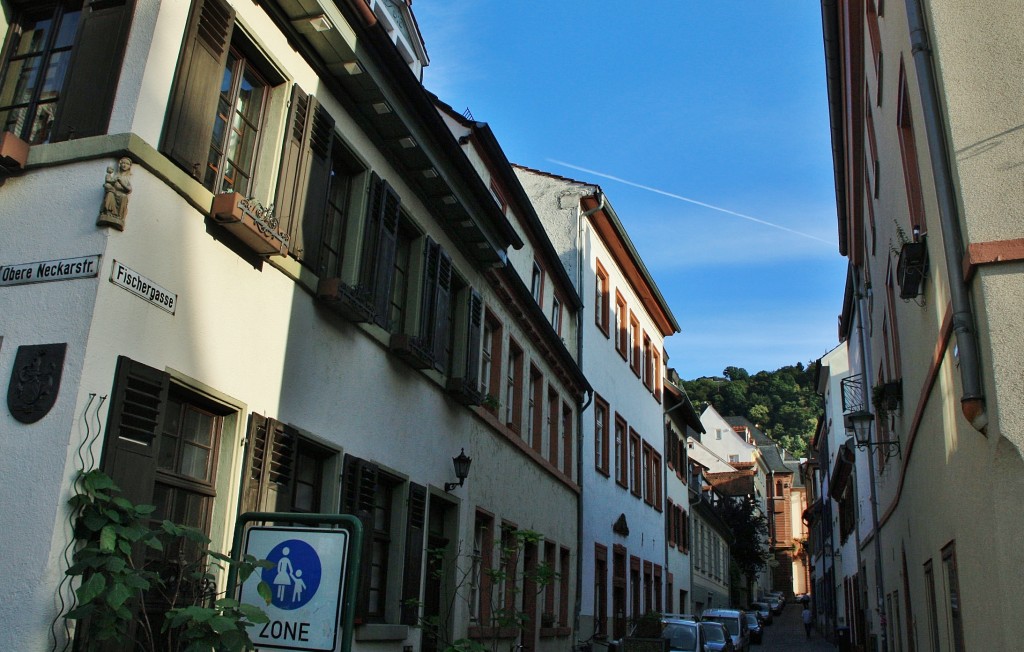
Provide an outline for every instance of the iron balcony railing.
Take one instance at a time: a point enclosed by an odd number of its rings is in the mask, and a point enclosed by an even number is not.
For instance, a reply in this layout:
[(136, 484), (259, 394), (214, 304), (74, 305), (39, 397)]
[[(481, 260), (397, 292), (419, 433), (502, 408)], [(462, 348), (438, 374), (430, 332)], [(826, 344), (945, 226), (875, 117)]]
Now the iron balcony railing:
[(867, 399), (864, 384), (864, 379), (862, 374), (855, 374), (842, 379), (840, 382), (843, 414), (848, 414), (854, 412), (862, 411), (867, 409)]

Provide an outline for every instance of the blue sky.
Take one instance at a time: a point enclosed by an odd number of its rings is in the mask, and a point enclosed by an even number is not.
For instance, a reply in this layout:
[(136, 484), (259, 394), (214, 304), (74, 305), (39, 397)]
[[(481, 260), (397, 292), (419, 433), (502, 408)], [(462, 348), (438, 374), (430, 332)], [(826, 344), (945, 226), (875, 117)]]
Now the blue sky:
[(685, 378), (719, 374), (727, 366), (741, 366), (753, 372), (816, 359), (835, 346), (846, 264), (838, 252), (819, 4), (813, 0), (662, 0), (638, 4), (602, 0), (546, 2), (535, 0), (416, 0), (413, 5), (432, 62), (424, 74), (424, 85), (459, 112), (468, 107), (474, 118), (489, 124), (512, 162), (601, 185), (682, 327), (666, 344), (670, 364)]

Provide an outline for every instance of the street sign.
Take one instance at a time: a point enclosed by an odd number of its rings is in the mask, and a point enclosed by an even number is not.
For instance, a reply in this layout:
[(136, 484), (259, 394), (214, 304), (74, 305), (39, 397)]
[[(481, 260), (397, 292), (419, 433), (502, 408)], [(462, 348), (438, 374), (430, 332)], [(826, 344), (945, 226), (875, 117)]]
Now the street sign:
[[(334, 652), (337, 648), (341, 625), (341, 614), (350, 543), (350, 533), (344, 529), (277, 527), (252, 527), (247, 532), (244, 552), (257, 558), (270, 561), (274, 566), (256, 572), (242, 585), (240, 597), (242, 602), (260, 606), (271, 620), (267, 623), (248, 628), (251, 639), (258, 648), (323, 652)], [(261, 579), (271, 587), (271, 601), (269, 605), (258, 595), (257, 586)]]

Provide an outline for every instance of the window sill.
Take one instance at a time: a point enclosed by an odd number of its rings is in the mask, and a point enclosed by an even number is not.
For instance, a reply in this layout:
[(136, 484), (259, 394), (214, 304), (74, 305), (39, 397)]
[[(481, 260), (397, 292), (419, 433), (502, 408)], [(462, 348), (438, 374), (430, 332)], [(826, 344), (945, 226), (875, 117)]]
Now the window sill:
[(562, 638), (567, 637), (571, 634), (572, 630), (570, 627), (566, 627), (542, 627), (539, 632), (539, 636), (542, 638)]
[(405, 625), (379, 623), (381, 624), (366, 624), (356, 626), (354, 632), (356, 641), (405, 641), (408, 637), (409, 631), (409, 627)]

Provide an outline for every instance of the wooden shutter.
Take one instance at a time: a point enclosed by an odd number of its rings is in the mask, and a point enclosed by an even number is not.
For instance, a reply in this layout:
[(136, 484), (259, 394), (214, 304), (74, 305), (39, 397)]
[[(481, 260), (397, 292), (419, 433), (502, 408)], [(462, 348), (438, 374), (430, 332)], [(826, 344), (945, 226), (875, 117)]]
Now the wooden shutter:
[(363, 527), (363, 534), (360, 576), (355, 602), (357, 622), (365, 622), (369, 603), (370, 576), (373, 545), (373, 524), (374, 500), (378, 479), (378, 467), (374, 464), (348, 454), (344, 458), (343, 469), (342, 512), (358, 517)]
[(433, 324), (431, 324), (433, 343), (433, 356), (435, 369), (443, 373), (448, 373), (449, 356), (445, 354), (450, 346), (450, 326), (449, 315), (452, 299), (451, 295), (452, 285), (452, 257), (439, 245), (437, 278), (435, 286), (435, 302)]
[(385, 182), (382, 188), (381, 205), (373, 287), (373, 298), (375, 315), (374, 322), (387, 330), (389, 326), (391, 288), (397, 244), (398, 228), (400, 212), (400, 199), (392, 187)]
[(229, 49), (235, 14), (233, 9), (222, 0), (194, 0), (193, 6), (183, 44), (176, 77), (172, 89), (168, 109), (168, 116), (161, 150), (190, 174), (201, 179), (209, 155), (211, 138), (219, 97), (219, 91)]
[(417, 327), (417, 334), (426, 349), (433, 355), (433, 338), (436, 303), (436, 292), (440, 262), (441, 247), (429, 236), (424, 236), (423, 269), (422, 281), (420, 289), (420, 300), (419, 321)]
[(92, 0), (83, 8), (79, 26), (61, 93), (53, 131), (53, 142), (104, 134), (107, 132), (110, 116), (135, 6), (135, 0), (109, 0), (102, 2)]
[(292, 88), (292, 96), (275, 203), (275, 211), (283, 230), (290, 237), (290, 249), (297, 259), (305, 261), (310, 268), (317, 270), (330, 178), (334, 120), (318, 101), (296, 85)]
[[(302, 210), (308, 163), (308, 149), (310, 122), (309, 118), (311, 98), (296, 84), (292, 88), (285, 142), (283, 147), (279, 178), (274, 200), (275, 215), (278, 219), (282, 231), (293, 238)], [(288, 250), (295, 252), (298, 248), (294, 241)]]
[(295, 237), (303, 259), (309, 268), (319, 272), (321, 265), (321, 245), (327, 210), (331, 179), (334, 130), (335, 123), (333, 117), (314, 99), (309, 144), (310, 156), (302, 224)]
[(102, 457), (101, 467), (121, 489), (124, 497), (136, 504), (152, 504), (157, 462), (157, 450), (168, 399), (170, 375), (123, 356), (118, 357)]
[(418, 625), (419, 602), (422, 578), (426, 506), (427, 492), (424, 486), (410, 482), (407, 517), (405, 545), (404, 575), (403, 582), (401, 624), (412, 626)]
[(291, 494), (295, 475), (297, 435), (280, 422), (254, 413), (251, 415), (247, 439), (246, 460), (243, 479), (241, 511), (291, 511)]
[(363, 229), (363, 234), (360, 251), (359, 273), (359, 284), (363, 289), (372, 294), (375, 280), (376, 268), (377, 239), (379, 235), (381, 210), (383, 202), (385, 183), (375, 172), (371, 172)]
[(478, 390), (480, 385), (479, 375), (483, 318), (483, 304), (481, 294), (472, 288), (466, 288), (456, 306), (455, 316), (454, 349), (452, 353), (452, 361), (449, 385), (457, 384), (460, 388)]

